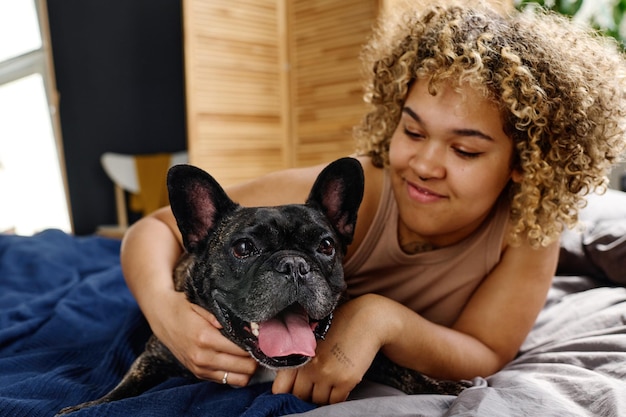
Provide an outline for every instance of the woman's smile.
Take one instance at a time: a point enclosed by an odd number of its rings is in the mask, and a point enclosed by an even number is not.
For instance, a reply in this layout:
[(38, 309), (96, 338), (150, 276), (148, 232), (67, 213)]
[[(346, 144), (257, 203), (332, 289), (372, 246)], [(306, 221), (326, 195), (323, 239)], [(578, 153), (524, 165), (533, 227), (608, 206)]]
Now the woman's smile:
[(436, 192), (430, 189), (416, 184), (411, 182), (412, 181), (405, 180), (407, 185), (407, 192), (409, 197), (419, 203), (425, 204), (436, 203), (447, 198), (446, 196)]

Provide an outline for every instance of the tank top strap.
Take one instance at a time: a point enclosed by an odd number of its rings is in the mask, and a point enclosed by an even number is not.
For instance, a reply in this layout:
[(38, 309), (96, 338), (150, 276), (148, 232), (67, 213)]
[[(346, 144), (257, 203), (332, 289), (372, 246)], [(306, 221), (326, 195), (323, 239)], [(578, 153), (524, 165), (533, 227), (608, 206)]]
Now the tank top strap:
[(349, 276), (357, 272), (360, 266), (370, 257), (378, 243), (378, 239), (383, 233), (384, 229), (387, 225), (387, 221), (394, 210), (395, 206), (395, 202), (392, 190), (390, 177), (387, 170), (384, 168), (383, 182), (381, 194), (376, 212), (371, 224), (358, 249), (354, 252), (352, 256), (344, 265), (344, 275)]

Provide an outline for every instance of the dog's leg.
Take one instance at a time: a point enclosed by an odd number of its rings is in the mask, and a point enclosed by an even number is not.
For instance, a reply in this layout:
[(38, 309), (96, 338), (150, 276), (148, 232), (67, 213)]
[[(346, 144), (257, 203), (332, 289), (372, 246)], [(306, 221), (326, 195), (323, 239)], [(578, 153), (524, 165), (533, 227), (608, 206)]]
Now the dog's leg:
[(394, 363), (381, 353), (378, 353), (365, 375), (365, 379), (393, 387), (402, 391), (409, 395), (422, 394), (459, 395), (463, 390), (472, 386), (471, 382), (461, 381), (435, 380), (416, 371), (402, 367)]
[(104, 396), (99, 399), (64, 408), (56, 416), (65, 415), (81, 409), (104, 403), (131, 397), (137, 396), (171, 377), (180, 376), (193, 378), (193, 376), (171, 353), (155, 336), (152, 336), (148, 342), (145, 350), (134, 362), (129, 370), (119, 384)]

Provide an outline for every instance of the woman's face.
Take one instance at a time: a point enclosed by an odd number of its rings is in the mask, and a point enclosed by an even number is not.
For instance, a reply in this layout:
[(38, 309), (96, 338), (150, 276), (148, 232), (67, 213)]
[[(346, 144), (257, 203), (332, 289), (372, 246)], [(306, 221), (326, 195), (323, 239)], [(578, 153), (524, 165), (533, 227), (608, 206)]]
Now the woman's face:
[(434, 97), (428, 91), (427, 82), (419, 80), (412, 86), (405, 103), (400, 121), (391, 139), (389, 156), (392, 186), (399, 210), (399, 237), (401, 241), (418, 241), (427, 242), (437, 247), (445, 246), (458, 242), (476, 230), (488, 215), (510, 179), (519, 180), (519, 175), (511, 170), (513, 147), (512, 141), (504, 132), (500, 114), (496, 106), (468, 86), (462, 87), (460, 93), (449, 87), (441, 86)]

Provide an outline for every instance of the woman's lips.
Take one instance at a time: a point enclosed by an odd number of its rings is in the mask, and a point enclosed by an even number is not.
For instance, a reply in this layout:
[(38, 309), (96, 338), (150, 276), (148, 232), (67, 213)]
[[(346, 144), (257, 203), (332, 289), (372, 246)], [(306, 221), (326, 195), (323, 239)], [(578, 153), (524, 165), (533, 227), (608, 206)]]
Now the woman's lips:
[(408, 192), (409, 197), (413, 200), (422, 203), (432, 203), (440, 201), (448, 197), (437, 193), (427, 188), (419, 186), (406, 180)]

